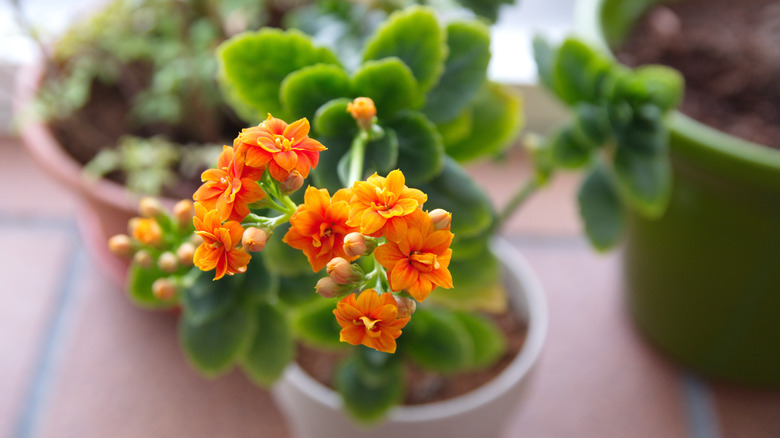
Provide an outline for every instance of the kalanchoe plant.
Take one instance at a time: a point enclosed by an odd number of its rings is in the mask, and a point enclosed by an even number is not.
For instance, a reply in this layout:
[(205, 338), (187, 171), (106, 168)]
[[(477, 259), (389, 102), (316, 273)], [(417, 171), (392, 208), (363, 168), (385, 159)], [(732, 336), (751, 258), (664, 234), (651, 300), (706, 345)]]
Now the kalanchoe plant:
[(531, 140), (532, 155), (535, 159), (536, 175), (507, 207), (503, 216), (507, 216), (537, 187), (543, 185), (557, 169), (584, 169), (587, 174), (577, 195), (586, 234), (595, 248), (602, 250), (610, 248), (619, 242), (626, 225), (629, 210), (650, 220), (663, 214), (670, 199), (671, 177), (668, 144), (669, 133), (664, 121), (665, 116), (680, 103), (683, 90), (683, 78), (675, 70), (659, 65), (645, 66), (631, 70), (574, 38), (569, 38), (558, 47), (553, 47), (538, 37), (534, 42), (535, 55), (542, 83), (573, 109), (573, 118), (544, 140)]
[[(222, 87), (237, 110), (253, 126), (240, 132), (232, 146), (225, 146), (216, 166), (202, 174), (203, 185), (193, 194), (194, 206), (183, 201), (171, 215), (149, 200), (128, 235), (112, 238), (112, 250), (133, 258), (129, 279), (130, 295), (138, 304), (153, 308), (181, 308), (179, 331), (182, 346), (192, 365), (207, 375), (217, 375), (238, 365), (259, 385), (271, 384), (293, 358), (295, 341), (319, 348), (349, 352), (333, 378), (349, 412), (362, 421), (378, 420), (403, 397), (405, 360), (431, 371), (449, 374), (491, 366), (507, 349), (502, 333), (491, 320), (471, 310), (501, 311), (507, 307), (496, 260), (487, 247), (497, 218), (489, 201), (456, 161), (491, 155), (506, 147), (519, 128), (519, 99), (504, 88), (486, 81), (485, 73), (489, 56), (489, 30), (479, 22), (461, 21), (442, 26), (431, 8), (415, 7), (393, 14), (368, 40), (355, 71), (346, 71), (336, 55), (299, 32), (267, 29), (234, 37), (219, 48)], [(184, 219), (195, 214), (191, 225)]]

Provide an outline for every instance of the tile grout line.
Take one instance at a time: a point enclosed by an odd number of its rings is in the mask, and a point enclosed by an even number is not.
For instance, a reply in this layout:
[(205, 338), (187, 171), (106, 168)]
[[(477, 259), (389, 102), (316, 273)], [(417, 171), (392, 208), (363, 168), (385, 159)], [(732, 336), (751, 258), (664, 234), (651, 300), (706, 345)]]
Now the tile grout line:
[(45, 336), (41, 343), (37, 361), (22, 407), (21, 413), (17, 420), (12, 437), (17, 438), (30, 438), (35, 436), (38, 427), (37, 423), (46, 406), (47, 399), (50, 393), (65, 339), (69, 332), (78, 288), (76, 283), (83, 275), (87, 260), (86, 252), (78, 239), (74, 237), (70, 254), (71, 260), (65, 267), (65, 272), (61, 274), (62, 282)]
[(718, 415), (709, 386), (699, 377), (689, 372), (685, 372), (680, 376), (685, 403), (689, 428), (689, 436), (692, 438), (721, 438)]

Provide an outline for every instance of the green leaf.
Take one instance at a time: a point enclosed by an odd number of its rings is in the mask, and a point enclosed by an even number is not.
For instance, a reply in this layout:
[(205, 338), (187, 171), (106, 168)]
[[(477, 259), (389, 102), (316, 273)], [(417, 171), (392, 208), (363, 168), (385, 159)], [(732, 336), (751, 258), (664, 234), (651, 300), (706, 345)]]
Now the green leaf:
[(397, 167), (400, 150), (399, 140), (394, 130), (388, 128), (384, 130), (385, 134), (381, 139), (371, 141), (366, 145), (365, 160), (364, 165), (366, 170), (365, 174), (370, 174), (376, 172), (382, 175), (386, 175)]
[(553, 92), (553, 80), (556, 51), (548, 41), (539, 35), (535, 35), (532, 42), (534, 59), (536, 63), (539, 76), (543, 84)]
[[(334, 137), (341, 136), (352, 138), (359, 131), (356, 123), (347, 110), (347, 106), (352, 100), (348, 98), (338, 98), (325, 103), (317, 109), (312, 122), (312, 127), (318, 136)], [(323, 152), (322, 155), (328, 152)]]
[(293, 313), (292, 320), (292, 324), (296, 334), (302, 341), (315, 347), (330, 350), (343, 349), (348, 344), (340, 342), (340, 333), (341, 329), (332, 310), (335, 309), (338, 300), (334, 299), (329, 300), (323, 299), (319, 299), (300, 307)]
[(350, 95), (350, 80), (346, 72), (338, 65), (319, 64), (300, 69), (287, 75), (281, 84), (280, 97), (284, 113), (291, 121), (305, 117), (310, 120), (315, 116), (315, 112), (324, 104), (334, 99)]
[(393, 13), (384, 24), (369, 40), (366, 45), (363, 57), (364, 61), (381, 59), (389, 57), (397, 57), (410, 68), (419, 85), (419, 91), (422, 96), (435, 85), (444, 68), (444, 60), (448, 54), (443, 31), (439, 26), (435, 13), (431, 8), (419, 7), (411, 7)]
[(491, 366), (505, 353), (507, 346), (506, 339), (504, 334), (493, 321), (484, 316), (470, 312), (454, 312), (455, 317), (459, 319), (470, 335), (474, 349), (474, 357), (472, 362), (469, 367), (474, 370), (483, 369)]
[(321, 297), (315, 291), (315, 285), (322, 275), (310, 272), (307, 274), (301, 274), (291, 277), (280, 277), (279, 294), (279, 300), (287, 306), (295, 307), (309, 303)]
[(344, 186), (337, 171), (342, 160), (345, 160), (351, 146), (352, 138), (343, 136), (337, 136), (335, 137), (320, 137), (319, 141), (329, 149), (321, 153), (318, 165), (312, 172), (313, 181), (318, 188), (324, 188), (328, 189), (331, 195)]
[(579, 136), (586, 138), (594, 147), (600, 146), (608, 139), (611, 134), (608, 115), (602, 107), (589, 103), (583, 102), (576, 105), (574, 109), (574, 123), (573, 127)]
[(215, 376), (228, 370), (244, 350), (250, 341), (254, 328), (251, 310), (242, 305), (234, 305), (225, 313), (198, 326), (186, 318), (179, 318), (179, 337), (184, 353), (191, 365), (207, 376)]
[(510, 5), (514, 3), (514, 0), (456, 0), (462, 5), (472, 10), (475, 14), (486, 18), (492, 22), (496, 21), (498, 17), (499, 9), (502, 4), (506, 4)]
[(161, 301), (155, 297), (152, 291), (152, 285), (157, 279), (167, 277), (169, 274), (163, 272), (155, 266), (151, 268), (144, 268), (134, 263), (130, 267), (128, 274), (128, 289), (131, 300), (137, 305), (141, 307), (153, 309), (162, 309), (171, 308), (178, 304), (174, 301), (170, 302), (165, 302)]
[(653, 154), (644, 153), (624, 147), (619, 146), (616, 151), (613, 164), (618, 178), (620, 192), (629, 203), (632, 209), (648, 219), (656, 219), (663, 215), (670, 200), (672, 180), (671, 165), (669, 161), (668, 152), (664, 149)]
[(293, 248), (282, 241), (290, 226), (288, 222), (277, 227), (261, 253), (264, 259), (266, 268), (272, 273), (283, 276), (293, 276), (306, 273), (311, 273), (312, 269), (305, 254), (300, 250)]
[(220, 45), (218, 52), (220, 63), (220, 83), (224, 87), (227, 96), (235, 106), (249, 108), (254, 113), (254, 120), (264, 120), (266, 113), (281, 113), (282, 109), (279, 94), (280, 86), (287, 75), (304, 67), (320, 64), (340, 65), (338, 60), (329, 49), (315, 47), (309, 38), (300, 32), (293, 30), (284, 32), (277, 29), (265, 28), (257, 32), (247, 32), (234, 37)]
[(468, 331), (460, 321), (449, 311), (441, 309), (433, 309), (419, 308), (404, 330), (403, 336), (398, 339), (400, 349), (420, 367), (427, 370), (445, 374), (449, 374), (465, 370), (474, 362), (474, 346)]
[(464, 110), (454, 119), (445, 123), (437, 124), (437, 131), (441, 134), (443, 143), (445, 147), (445, 151), (450, 149), (454, 145), (464, 140), (473, 133), (473, 109), (470, 107)]
[(620, 84), (621, 94), (625, 96), (636, 106), (647, 103), (651, 103), (659, 108), (663, 112), (676, 108), (681, 102), (684, 91), (684, 79), (680, 72), (669, 67), (658, 65), (640, 66), (628, 75), (624, 76)]
[(566, 126), (554, 132), (550, 139), (551, 144), (553, 161), (560, 167), (570, 169), (576, 169), (584, 166), (590, 162), (594, 145), (585, 137), (583, 133), (576, 131), (572, 126)]
[[(357, 420), (363, 423), (370, 423), (379, 421), (388, 413), (391, 408), (401, 402), (403, 396), (404, 380), (404, 371), (400, 361), (390, 355), (365, 348), (361, 348), (357, 354), (345, 360), (338, 368), (335, 381), (337, 390), (341, 393), (347, 411)], [(383, 360), (372, 360), (373, 355), (382, 355), (391, 356)]]
[(455, 22), (448, 25), (447, 30), (447, 43), (449, 47), (449, 53), (445, 63), (445, 69), (437, 85), (428, 93), (423, 111), (434, 123), (442, 123), (456, 118), (470, 103), (481, 89), (486, 78), (487, 68), (490, 58), (490, 35), (488, 26), (472, 20), (471, 22)]
[(239, 280), (240, 284), (235, 287), (244, 296), (251, 297), (256, 302), (266, 302), (274, 300), (278, 293), (279, 289), (279, 276), (270, 272), (266, 266), (265, 257), (259, 254), (254, 254), (245, 273), (234, 276), (231, 280)]
[[(500, 270), (500, 264), (488, 247), (484, 247), (483, 251), (465, 259), (453, 259), (450, 264), (449, 269), (452, 275), (454, 288), (450, 289), (435, 289), (428, 299), (432, 302), (451, 309), (468, 310), (476, 310), (496, 313), (504, 311), (507, 306), (507, 298), (506, 293), (501, 283)], [(453, 255), (456, 254), (456, 248), (453, 248)]]
[(409, 111), (401, 114), (386, 126), (395, 131), (399, 147), (397, 165), (404, 173), (407, 186), (413, 187), (425, 181), (429, 181), (441, 171), (444, 164), (445, 153), (440, 136), (435, 126), (421, 113)]
[(410, 69), (399, 58), (387, 58), (382, 60), (365, 62), (355, 74), (352, 80), (352, 89), (357, 96), (369, 97), (374, 101), (377, 111), (377, 117), (381, 119), (391, 119), (401, 110), (414, 107), (419, 100), (416, 81)]
[(487, 82), (478, 94), (472, 104), (472, 126), (471, 135), (455, 143), (446, 145), (446, 153), (460, 162), (464, 162), (496, 155), (512, 144), (523, 124), (522, 101), (519, 95), (507, 87), (493, 83)]
[(602, 56), (578, 39), (568, 37), (557, 51), (552, 71), (553, 89), (564, 102), (571, 104), (581, 101), (595, 102), (597, 100), (596, 87), (594, 83), (590, 82), (587, 73), (587, 66), (596, 58)]
[(597, 249), (603, 251), (615, 246), (620, 240), (624, 232), (626, 221), (625, 213), (619, 197), (614, 177), (603, 163), (599, 162), (591, 168), (591, 170), (581, 186), (578, 194), (579, 210), (584, 223), (585, 232), (593, 246)]
[(485, 193), (463, 169), (460, 165), (451, 158), (447, 158), (442, 172), (432, 180), (426, 183), (418, 184), (416, 187), (428, 195), (428, 200), (425, 205), (426, 211), (441, 208), (452, 213), (451, 232), (463, 238), (479, 235), (493, 225), (495, 215), (491, 201)]
[(261, 386), (267, 387), (279, 378), (287, 365), (294, 358), (294, 343), (291, 330), (283, 313), (275, 307), (268, 304), (261, 304), (255, 311), (255, 331), (253, 339), (241, 361), (241, 366), (253, 382)]
[(239, 296), (236, 286), (244, 279), (234, 277), (224, 278), (218, 281), (214, 281), (211, 275), (200, 274), (192, 287), (183, 289), (180, 293), (180, 300), (182, 307), (182, 316), (194, 325), (202, 325), (222, 315), (232, 307)]

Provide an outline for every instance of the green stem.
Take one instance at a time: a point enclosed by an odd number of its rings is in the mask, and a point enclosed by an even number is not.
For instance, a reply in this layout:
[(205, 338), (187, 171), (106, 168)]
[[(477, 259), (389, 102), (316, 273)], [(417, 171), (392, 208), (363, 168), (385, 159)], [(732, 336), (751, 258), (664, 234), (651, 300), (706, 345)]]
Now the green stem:
[(500, 213), (496, 226), (496, 228), (500, 228), (524, 203), (539, 187), (539, 185), (535, 177), (533, 176), (523, 184), (512, 197)]
[(369, 133), (367, 131), (361, 130), (357, 136), (353, 140), (350, 151), (350, 167), (348, 175), (347, 187), (351, 187), (355, 182), (362, 179), (364, 167), (365, 152), (369, 137)]

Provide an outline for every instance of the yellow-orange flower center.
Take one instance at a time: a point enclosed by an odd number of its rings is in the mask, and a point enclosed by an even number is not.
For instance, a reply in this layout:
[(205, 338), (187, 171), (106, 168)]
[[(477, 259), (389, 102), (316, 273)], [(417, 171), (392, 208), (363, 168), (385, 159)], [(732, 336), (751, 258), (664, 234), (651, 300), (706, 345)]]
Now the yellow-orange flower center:
[(375, 329), (376, 324), (382, 320), (378, 319), (374, 320), (366, 316), (360, 316), (360, 321), (356, 320), (353, 321), (353, 324), (358, 325), (363, 324), (366, 329), (366, 333), (370, 336), (375, 338), (381, 336), (381, 331)]
[(415, 252), (410, 255), (410, 259), (412, 263), (413, 267), (419, 271), (428, 273), (441, 268), (437, 258), (436, 254), (430, 253), (419, 253)]

